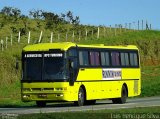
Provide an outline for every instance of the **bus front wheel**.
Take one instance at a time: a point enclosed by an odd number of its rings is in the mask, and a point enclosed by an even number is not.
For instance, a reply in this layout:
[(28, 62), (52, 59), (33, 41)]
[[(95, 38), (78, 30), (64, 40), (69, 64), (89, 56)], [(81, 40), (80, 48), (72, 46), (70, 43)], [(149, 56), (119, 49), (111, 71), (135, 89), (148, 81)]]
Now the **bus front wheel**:
[(45, 107), (46, 106), (46, 102), (44, 101), (36, 101), (36, 105), (39, 107)]
[(78, 97), (78, 101), (74, 102), (75, 105), (79, 106), (83, 106), (85, 102), (85, 93), (83, 88), (81, 87), (79, 88)]
[(124, 85), (123, 84), (121, 91), (121, 97), (119, 98), (113, 98), (112, 101), (114, 104), (122, 104), (126, 103), (127, 98), (128, 96), (127, 87)]

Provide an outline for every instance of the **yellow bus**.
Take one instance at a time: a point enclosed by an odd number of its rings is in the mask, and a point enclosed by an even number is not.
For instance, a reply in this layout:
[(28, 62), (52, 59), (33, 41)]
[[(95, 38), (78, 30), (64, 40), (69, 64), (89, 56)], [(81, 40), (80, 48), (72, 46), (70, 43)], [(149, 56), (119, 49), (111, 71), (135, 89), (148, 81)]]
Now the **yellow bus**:
[(140, 95), (141, 91), (141, 77), (139, 51), (137, 47), (133, 45), (119, 46), (106, 46), (102, 44), (88, 45), (84, 45), (68, 42), (61, 42), (57, 43), (44, 43), (29, 45), (23, 48), (22, 55), (22, 72), (21, 89), (21, 93), (22, 101), (26, 102), (31, 101), (36, 101), (37, 106), (42, 107), (46, 106), (46, 103), (51, 102), (70, 101), (74, 102), (77, 106), (82, 106), (86, 104), (95, 104), (96, 100), (103, 99), (111, 99), (113, 103), (121, 103), (121, 104), (126, 102), (127, 97), (131, 97)]

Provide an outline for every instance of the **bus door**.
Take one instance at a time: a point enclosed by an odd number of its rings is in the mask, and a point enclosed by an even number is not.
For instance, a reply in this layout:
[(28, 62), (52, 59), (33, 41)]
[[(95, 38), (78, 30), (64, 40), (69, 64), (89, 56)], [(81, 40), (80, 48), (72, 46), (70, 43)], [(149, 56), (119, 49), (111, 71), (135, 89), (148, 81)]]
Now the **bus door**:
[(68, 53), (69, 67), (70, 78), (69, 79), (70, 85), (74, 85), (74, 81), (75, 82), (77, 78), (78, 68), (78, 61), (77, 52), (76, 48), (72, 48), (74, 49), (70, 49)]

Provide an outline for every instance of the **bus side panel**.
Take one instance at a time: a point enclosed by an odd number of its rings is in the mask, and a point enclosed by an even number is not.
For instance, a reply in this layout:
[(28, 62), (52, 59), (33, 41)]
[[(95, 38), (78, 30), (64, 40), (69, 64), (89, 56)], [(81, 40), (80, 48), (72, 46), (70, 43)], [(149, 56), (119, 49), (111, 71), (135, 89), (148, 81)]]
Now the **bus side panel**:
[(98, 99), (100, 98), (100, 95), (101, 91), (100, 93), (101, 82), (97, 81), (99, 82), (82, 82), (82, 85), (84, 85), (86, 89), (86, 98), (87, 100)]
[(79, 72), (77, 78), (78, 83), (79, 81), (82, 82), (83, 85), (85, 86), (86, 90), (87, 97), (85, 98), (88, 100), (94, 99), (98, 99), (101, 98), (101, 87), (102, 73), (102, 69), (100, 68), (82, 68), (84, 69), (79, 69)]
[(77, 79), (78, 83), (80, 80), (85, 87), (86, 88), (87, 100), (96, 99), (114, 98), (122, 97), (121, 96), (121, 91), (123, 84), (126, 84), (127, 86), (128, 92), (128, 96), (130, 97), (140, 95), (141, 91), (141, 87), (140, 68), (122, 68), (122, 75), (121, 79), (115, 80), (114, 79), (110, 80), (103, 80), (102, 75), (102, 69), (100, 68), (85, 68), (84, 70), (80, 69), (79, 72)]
[(127, 68), (122, 68), (122, 79), (140, 79), (140, 68), (129, 68), (131, 69)]
[(93, 68), (95, 69), (88, 68), (87, 70), (87, 68), (83, 70), (80, 69), (79, 72), (77, 79), (77, 81), (82, 81), (82, 84), (85, 86), (86, 90), (87, 97), (86, 98), (87, 100), (98, 99), (113, 98), (122, 96), (120, 95), (121, 93), (121, 87), (123, 87), (119, 84), (122, 82), (118, 81), (111, 81), (103, 80), (102, 77), (102, 68)]
[(128, 95), (129, 97), (134, 96), (140, 95), (141, 91), (141, 75), (140, 68), (134, 68), (130, 69), (126, 68), (128, 69), (122, 69), (122, 80), (125, 80), (126, 85), (127, 83), (128, 91)]
[(101, 98), (105, 99), (106, 98), (114, 98), (122, 96), (120, 95), (121, 93), (121, 82), (119, 81), (102, 81), (101, 84), (101, 90), (102, 88), (101, 93)]
[(102, 68), (81, 68), (83, 69), (79, 69), (78, 78), (77, 76), (77, 81), (92, 81), (97, 80), (95, 81), (100, 80), (102, 80)]

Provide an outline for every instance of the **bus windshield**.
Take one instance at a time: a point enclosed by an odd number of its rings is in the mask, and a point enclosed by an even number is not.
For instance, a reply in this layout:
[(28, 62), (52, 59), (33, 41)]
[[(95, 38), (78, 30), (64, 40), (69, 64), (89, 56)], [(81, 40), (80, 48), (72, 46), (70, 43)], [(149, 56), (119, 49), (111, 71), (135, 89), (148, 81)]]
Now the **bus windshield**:
[(28, 57), (30, 58), (25, 58), (25, 60), (23, 62), (24, 66), (23, 64), (23, 80), (36, 81), (51, 81), (67, 79), (68, 78), (67, 74), (68, 76), (67, 70), (66, 63), (67, 65), (66, 60), (62, 57)]
[(31, 80), (29, 81), (34, 80), (41, 80), (42, 78), (42, 70), (41, 72), (42, 64), (42, 59), (38, 58), (27, 58), (24, 62), (24, 66), (23, 75), (23, 77), (24, 75), (23, 80)]
[(62, 58), (44, 58), (44, 75), (43, 79), (46, 80), (62, 79), (66, 79), (66, 73), (67, 75), (66, 71), (66, 67), (65, 63), (66, 64), (64, 59)]

